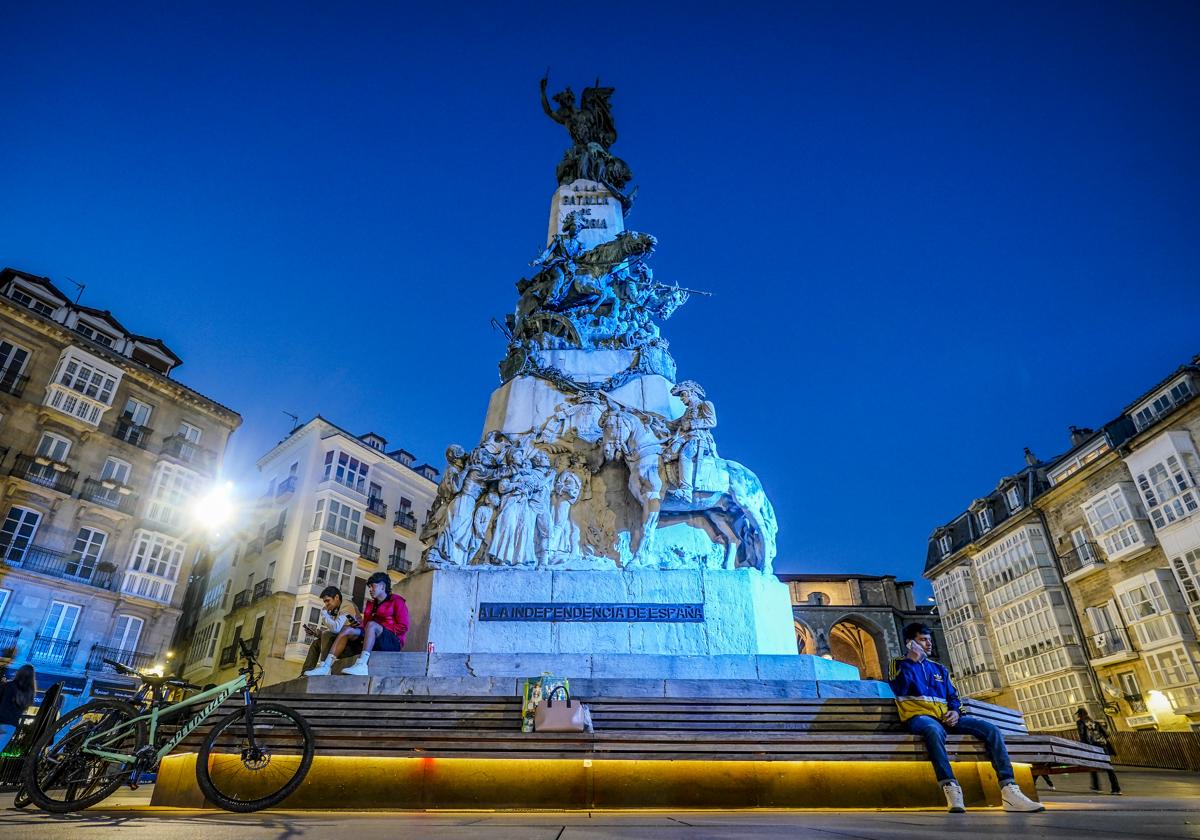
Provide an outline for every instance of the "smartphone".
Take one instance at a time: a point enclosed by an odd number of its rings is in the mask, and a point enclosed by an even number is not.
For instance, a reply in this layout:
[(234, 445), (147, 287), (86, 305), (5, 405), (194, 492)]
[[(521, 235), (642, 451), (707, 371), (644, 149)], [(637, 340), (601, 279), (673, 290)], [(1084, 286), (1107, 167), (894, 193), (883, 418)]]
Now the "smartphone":
[(361, 626), (359, 621), (355, 617), (347, 615), (346, 618), (346, 622), (349, 626), (357, 628)]
[(907, 644), (907, 648), (909, 651), (917, 654), (921, 660), (927, 659), (927, 654), (923, 647), (914, 639), (909, 641)]

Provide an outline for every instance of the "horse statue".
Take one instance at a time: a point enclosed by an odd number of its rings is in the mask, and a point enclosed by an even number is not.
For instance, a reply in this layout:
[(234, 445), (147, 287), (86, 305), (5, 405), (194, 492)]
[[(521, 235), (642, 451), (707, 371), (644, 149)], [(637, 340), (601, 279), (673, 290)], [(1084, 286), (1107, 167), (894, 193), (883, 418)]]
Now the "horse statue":
[(601, 441), (605, 461), (623, 461), (629, 472), (628, 489), (642, 507), (641, 529), (630, 545), (636, 557), (645, 558), (653, 545), (654, 533), (660, 522), (697, 516), (704, 519), (725, 548), (724, 568), (752, 567), (771, 574), (776, 549), (777, 523), (774, 510), (756, 475), (740, 463), (722, 458), (712, 458), (710, 474), (714, 478), (703, 488), (695, 488), (688, 498), (665, 491), (663, 452), (669, 433), (664, 422), (653, 415), (612, 406), (604, 413), (600, 424), (603, 434)]

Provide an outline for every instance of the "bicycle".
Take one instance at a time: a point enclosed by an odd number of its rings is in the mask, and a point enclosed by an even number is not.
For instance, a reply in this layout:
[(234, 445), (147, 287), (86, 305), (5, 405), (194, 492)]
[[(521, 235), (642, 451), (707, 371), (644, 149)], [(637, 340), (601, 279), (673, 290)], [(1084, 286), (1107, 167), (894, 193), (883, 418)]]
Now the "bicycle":
[[(196, 768), (198, 786), (210, 802), (233, 812), (252, 812), (278, 804), (299, 786), (309, 771), (315, 750), (311, 727), (300, 714), (280, 702), (258, 703), (254, 694), (264, 673), (253, 652), (242, 640), (237, 640), (246, 664), (231, 681), (205, 690), (184, 681), (142, 673), (110, 659), (102, 660), (121, 673), (138, 677), (151, 692), (148, 712), (118, 699), (95, 699), (60, 718), (32, 747), (22, 773), (23, 784), (34, 804), (47, 812), (62, 813), (89, 808), (105, 799), (124, 783), (135, 789), (142, 774), (156, 771), (158, 763), (220, 707), (233, 693), (241, 691), (244, 705), (224, 716), (209, 731), (198, 752)], [(165, 719), (181, 718), (185, 709), (203, 703), (202, 707), (165, 740), (159, 729)], [(177, 702), (169, 704), (167, 693), (172, 687), (200, 692)]]

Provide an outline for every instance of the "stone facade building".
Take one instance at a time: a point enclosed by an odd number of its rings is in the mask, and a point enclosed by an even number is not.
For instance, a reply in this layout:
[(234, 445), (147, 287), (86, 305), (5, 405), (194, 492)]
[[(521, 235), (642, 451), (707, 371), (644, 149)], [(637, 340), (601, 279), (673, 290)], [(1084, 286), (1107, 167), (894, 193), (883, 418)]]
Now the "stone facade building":
[(0, 484), (4, 487), (0, 536), (0, 662), (13, 667), (28, 662), (35, 666), (41, 686), (61, 681), (72, 695), (121, 690), (130, 686), (101, 661), (105, 657), (143, 668), (166, 658), (186, 588), (187, 571), (206, 537), (193, 526), (189, 504), (213, 482), (230, 434), (241, 423), (240, 415), (170, 378), (181, 361), (162, 341), (130, 332), (111, 313), (75, 304), (48, 279), (6, 268), (0, 274)]
[(932, 606), (917, 606), (914, 602), (912, 581), (899, 581), (893, 576), (796, 574), (779, 574), (779, 579), (787, 584), (790, 592), (799, 652), (822, 656), (856, 666), (864, 679), (886, 679), (889, 661), (903, 653), (902, 631), (911, 621), (927, 624), (934, 633), (935, 657), (946, 648), (939, 618)]
[(321, 606), (319, 594), (327, 585), (337, 586), (361, 608), (368, 575), (385, 569), (398, 581), (421, 559), (418, 532), (437, 491), (438, 471), (430, 465), (416, 463), (413, 455), (402, 449), (389, 450), (385, 439), (375, 434), (353, 435), (319, 416), (297, 428), (257, 462), (267, 487), (253, 514), (239, 531), (215, 547), (202, 579), (197, 580), (196, 612), (187, 620), (191, 628), (183, 674), (194, 683), (230, 679), (238, 666), (237, 639), (257, 645), (270, 684), (298, 676), (309, 646), (303, 623), (317, 623)]
[(1029, 457), (1027, 467), (931, 535), (925, 574), (934, 583), (960, 691), (1023, 709), (1032, 729), (1071, 729), (1076, 707), (1086, 706), (1094, 716), (1106, 715), (1117, 729), (1183, 729), (1200, 719), (1200, 652), (1196, 640), (1200, 593), (1200, 499), (1195, 487), (1200, 474), (1196, 443), (1200, 436), (1200, 370), (1194, 362), (1178, 369), (1097, 431), (1072, 427), (1070, 450), (1046, 463)]

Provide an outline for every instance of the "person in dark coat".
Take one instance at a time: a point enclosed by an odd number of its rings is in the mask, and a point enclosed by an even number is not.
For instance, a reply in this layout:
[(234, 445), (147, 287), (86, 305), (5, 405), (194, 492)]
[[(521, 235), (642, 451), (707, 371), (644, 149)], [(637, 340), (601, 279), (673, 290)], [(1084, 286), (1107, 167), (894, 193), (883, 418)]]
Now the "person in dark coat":
[[(1110, 756), (1115, 756), (1115, 749), (1112, 745), (1109, 734), (1104, 726), (1091, 718), (1086, 708), (1080, 707), (1076, 712), (1078, 738), (1084, 743), (1104, 748)], [(1113, 770), (1109, 769), (1107, 773), (1112, 795), (1122, 795), (1121, 787), (1117, 776)], [(1097, 793), (1101, 792), (1099, 774), (1096, 770), (1090, 773), (1091, 780), (1090, 790)]]
[(0, 684), (0, 752), (4, 751), (15, 733), (27, 708), (32, 705), (36, 692), (36, 681), (34, 668), (27, 664), (17, 669), (13, 679)]

